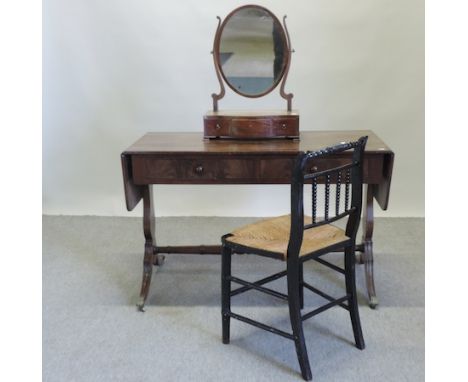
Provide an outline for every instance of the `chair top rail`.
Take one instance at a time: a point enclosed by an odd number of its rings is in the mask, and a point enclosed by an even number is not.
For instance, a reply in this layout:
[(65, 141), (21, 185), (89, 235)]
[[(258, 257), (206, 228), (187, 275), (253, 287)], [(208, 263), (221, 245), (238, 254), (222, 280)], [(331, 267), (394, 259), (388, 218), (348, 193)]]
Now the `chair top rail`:
[(326, 147), (326, 148), (314, 151), (309, 151), (305, 152), (304, 160), (305, 159), (307, 160), (322, 156), (329, 155), (341, 152), (358, 147), (362, 144), (361, 143), (359, 139), (358, 141), (342, 143), (334, 146)]

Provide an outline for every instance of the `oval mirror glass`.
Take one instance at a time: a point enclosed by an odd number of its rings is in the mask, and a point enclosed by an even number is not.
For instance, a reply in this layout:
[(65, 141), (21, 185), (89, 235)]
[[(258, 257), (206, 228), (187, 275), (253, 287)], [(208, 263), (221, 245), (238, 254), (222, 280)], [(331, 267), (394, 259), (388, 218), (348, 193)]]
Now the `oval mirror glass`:
[(280, 81), (286, 68), (289, 52), (285, 32), (279, 20), (269, 11), (263, 7), (249, 5), (237, 9), (227, 16), (221, 27), (217, 48), (214, 53), (218, 55), (218, 63), (220, 71), (225, 81), (231, 89), (242, 95), (249, 97), (260, 97), (272, 91)]

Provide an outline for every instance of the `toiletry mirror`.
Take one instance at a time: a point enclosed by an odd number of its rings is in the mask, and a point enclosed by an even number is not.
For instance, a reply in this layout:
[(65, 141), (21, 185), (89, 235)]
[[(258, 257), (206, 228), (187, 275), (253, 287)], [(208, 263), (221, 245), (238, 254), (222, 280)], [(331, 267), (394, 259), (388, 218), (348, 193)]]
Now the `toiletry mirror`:
[[(291, 51), (289, 35), (285, 23), (286, 16), (283, 17), (283, 24), (270, 10), (258, 5), (244, 5), (230, 12), (223, 21), (218, 16), (218, 24), (213, 47), (213, 57), (216, 73), (220, 86), (220, 93), (212, 93), (213, 103), (213, 111), (206, 114), (204, 118), (205, 131), (204, 138), (237, 138), (242, 139), (257, 138), (299, 138), (299, 117), (297, 112), (292, 111), (292, 93), (286, 93), (284, 89), (291, 61)], [(271, 92), (280, 84), (280, 96), (287, 100), (287, 111), (274, 110), (266, 112), (262, 111), (250, 112), (237, 111), (233, 112), (219, 112), (218, 107), (218, 101), (225, 96), (224, 83), (237, 94), (250, 98), (256, 98), (261, 97)]]

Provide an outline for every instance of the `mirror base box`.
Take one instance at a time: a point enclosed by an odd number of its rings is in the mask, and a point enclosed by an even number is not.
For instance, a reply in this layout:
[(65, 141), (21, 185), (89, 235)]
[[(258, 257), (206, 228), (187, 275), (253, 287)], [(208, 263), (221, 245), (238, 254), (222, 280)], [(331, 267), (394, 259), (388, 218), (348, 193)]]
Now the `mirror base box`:
[(256, 139), (284, 138), (291, 139), (299, 139), (299, 114), (295, 111), (288, 112), (284, 111), (260, 112), (211, 112), (204, 115), (204, 138)]

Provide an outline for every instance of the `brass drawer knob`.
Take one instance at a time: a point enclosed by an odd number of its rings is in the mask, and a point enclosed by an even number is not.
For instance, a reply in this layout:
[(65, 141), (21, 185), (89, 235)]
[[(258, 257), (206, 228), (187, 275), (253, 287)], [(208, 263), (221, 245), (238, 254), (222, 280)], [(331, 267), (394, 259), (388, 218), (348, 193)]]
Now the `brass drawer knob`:
[(196, 174), (200, 175), (204, 173), (203, 172), (204, 170), (202, 165), (197, 165), (199, 166), (196, 166), (194, 170)]

